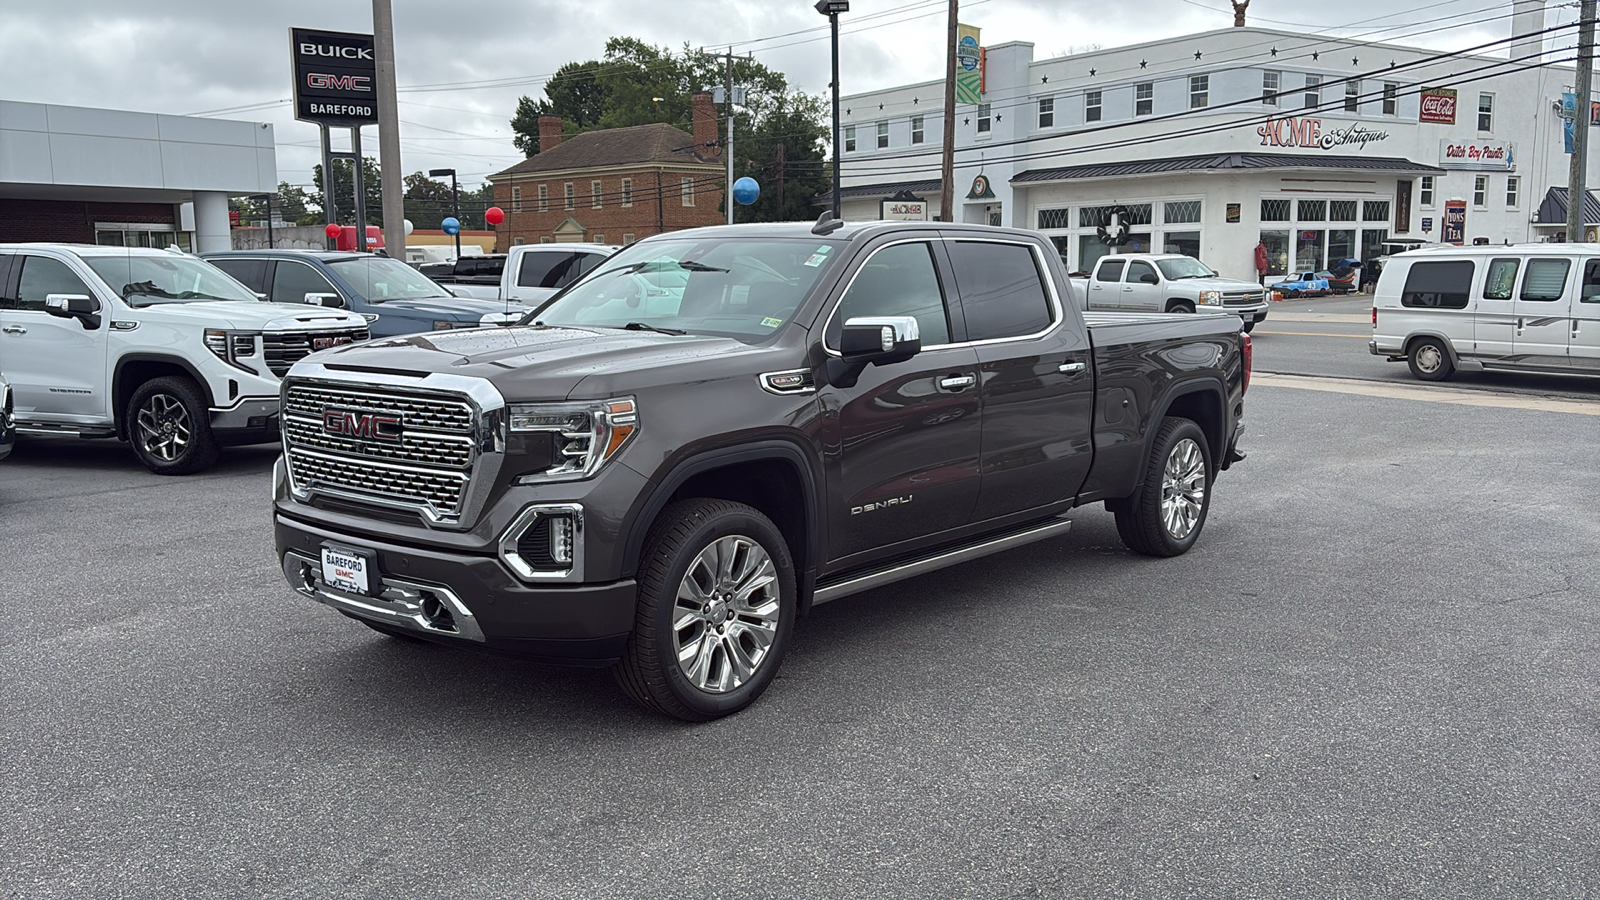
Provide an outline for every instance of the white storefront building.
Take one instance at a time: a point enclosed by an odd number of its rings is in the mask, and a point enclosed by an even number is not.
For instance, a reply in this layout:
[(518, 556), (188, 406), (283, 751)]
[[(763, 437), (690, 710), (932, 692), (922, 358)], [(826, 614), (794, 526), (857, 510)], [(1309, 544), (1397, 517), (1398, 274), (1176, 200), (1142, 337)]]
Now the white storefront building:
[[(1570, 59), (1575, 29), (1549, 29), (1540, 0), (1520, 0), (1494, 16), (1517, 37), (1469, 55), (1253, 27), (1235, 27), (1157, 42), (1036, 61), (1031, 43), (1010, 42), (985, 49), (983, 103), (957, 106), (954, 220), (1038, 229), (1051, 237), (1070, 269), (1085, 269), (1104, 253), (1171, 250), (1197, 256), (1227, 276), (1246, 278), (1331, 267), (1343, 258), (1370, 259), (1392, 241), (1494, 243), (1546, 240), (1564, 232), (1567, 162), (1559, 104), (1574, 78), (1570, 64), (1539, 65), (1540, 59)], [(935, 217), (940, 207), (940, 156), (944, 82), (937, 80), (843, 98), (842, 209), (845, 218)], [(1591, 195), (1586, 222), (1596, 226), (1600, 208)], [(1589, 171), (1600, 179), (1600, 152), (1591, 152)]]

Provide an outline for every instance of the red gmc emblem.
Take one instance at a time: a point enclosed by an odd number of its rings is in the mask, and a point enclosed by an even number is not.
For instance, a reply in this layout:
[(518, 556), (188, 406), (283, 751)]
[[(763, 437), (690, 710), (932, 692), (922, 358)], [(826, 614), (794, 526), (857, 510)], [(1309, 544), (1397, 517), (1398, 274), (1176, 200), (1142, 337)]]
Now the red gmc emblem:
[(351, 336), (343, 335), (344, 336), (312, 337), (312, 350), (318, 351), (344, 344), (350, 343), (354, 340)]
[(333, 435), (385, 442), (400, 442), (403, 431), (403, 421), (399, 415), (384, 413), (363, 413), (338, 409), (323, 409), (322, 420), (324, 431)]

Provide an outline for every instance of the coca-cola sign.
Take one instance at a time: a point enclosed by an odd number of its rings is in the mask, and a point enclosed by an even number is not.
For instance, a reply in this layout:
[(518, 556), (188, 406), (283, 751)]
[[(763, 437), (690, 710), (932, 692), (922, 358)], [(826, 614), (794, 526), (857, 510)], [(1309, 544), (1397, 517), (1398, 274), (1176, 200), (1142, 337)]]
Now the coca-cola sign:
[(1424, 88), (1420, 95), (1421, 99), (1419, 117), (1420, 122), (1446, 124), (1454, 124), (1456, 118), (1457, 90), (1448, 88)]
[(1446, 139), (1441, 141), (1439, 166), (1446, 169), (1500, 171), (1514, 171), (1514, 144), (1509, 142), (1483, 141), (1463, 141)]

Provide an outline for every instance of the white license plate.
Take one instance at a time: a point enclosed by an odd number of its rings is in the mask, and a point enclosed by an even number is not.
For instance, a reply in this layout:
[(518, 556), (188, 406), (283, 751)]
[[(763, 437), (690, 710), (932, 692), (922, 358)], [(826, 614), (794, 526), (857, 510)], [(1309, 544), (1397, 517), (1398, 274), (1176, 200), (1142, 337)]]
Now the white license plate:
[(322, 580), (325, 584), (334, 589), (350, 593), (365, 595), (370, 594), (369, 581), (369, 557), (341, 548), (323, 546), (321, 550)]

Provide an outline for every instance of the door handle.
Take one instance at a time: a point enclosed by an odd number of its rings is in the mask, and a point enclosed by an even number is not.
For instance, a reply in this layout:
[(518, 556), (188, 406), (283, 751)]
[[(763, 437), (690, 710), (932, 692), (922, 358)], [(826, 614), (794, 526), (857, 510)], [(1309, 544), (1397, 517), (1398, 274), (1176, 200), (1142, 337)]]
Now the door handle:
[(1068, 362), (1061, 364), (1058, 368), (1060, 373), (1073, 375), (1085, 372), (1086, 366), (1083, 362)]
[(0, 330), (2, 332), (12, 334), (23, 334), (27, 333), (27, 329), (25, 327), (18, 325), (9, 325)]
[(953, 392), (960, 392), (976, 383), (975, 377), (971, 375), (954, 375), (941, 378), (938, 382), (938, 387), (942, 390)]

